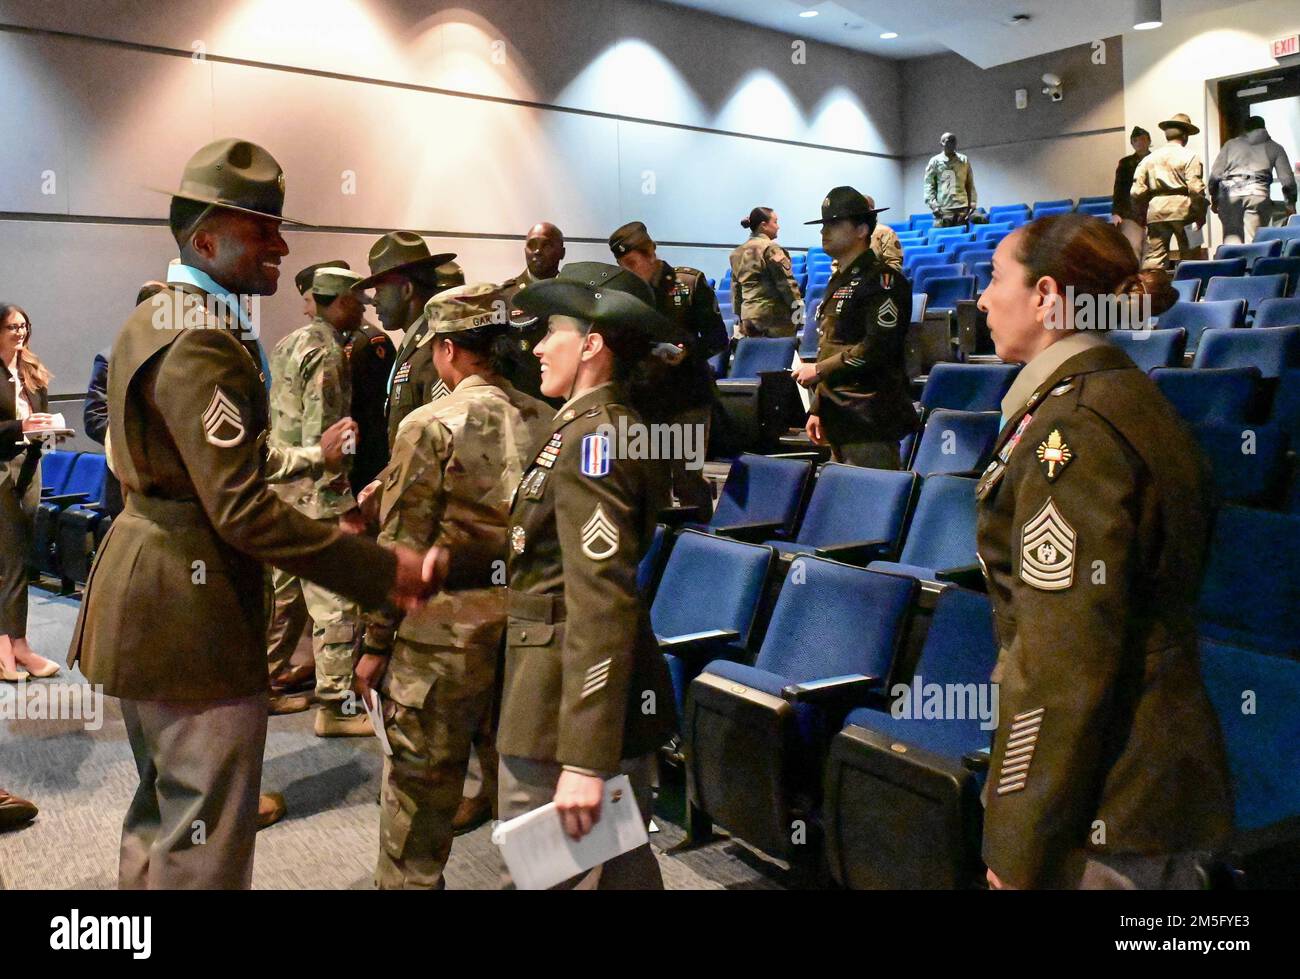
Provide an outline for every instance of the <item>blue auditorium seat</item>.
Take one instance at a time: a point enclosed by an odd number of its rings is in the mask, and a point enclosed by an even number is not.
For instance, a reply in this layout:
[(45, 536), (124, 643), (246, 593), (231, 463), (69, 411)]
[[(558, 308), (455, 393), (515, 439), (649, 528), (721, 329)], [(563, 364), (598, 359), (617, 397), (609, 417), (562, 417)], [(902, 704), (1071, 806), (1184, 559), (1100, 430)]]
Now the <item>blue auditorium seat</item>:
[(815, 318), (809, 317), (806, 322), (800, 336), (798, 351), (800, 358), (805, 361), (815, 361), (819, 345), (819, 337)]
[(1214, 256), (1215, 260), (1243, 258), (1252, 266), (1258, 259), (1281, 256), (1282, 241), (1277, 240), (1246, 243), (1234, 243), (1222, 244), (1217, 248)]
[(953, 237), (961, 237), (969, 233), (965, 225), (956, 225), (958, 226), (940, 227), (935, 227), (930, 230), (929, 237), (932, 244), (940, 240)]
[[(976, 243), (974, 233), (960, 233), (950, 235), (937, 239), (931, 239), (931, 244), (939, 246), (945, 256), (949, 256), (957, 248), (963, 245)], [(958, 231), (962, 229), (951, 229)]]
[(1058, 205), (1052, 206), (1036, 207), (1034, 211), (1034, 220), (1052, 216), (1057, 216), (1072, 213), (1074, 210), (1072, 203), (1067, 205)]
[(910, 278), (914, 278), (919, 269), (924, 267), (942, 265), (947, 263), (947, 257), (939, 252), (923, 251), (919, 250), (909, 250), (904, 259), (904, 273)]
[(1018, 227), (1013, 222), (993, 222), (975, 227), (975, 241), (984, 242), (990, 239), (1000, 239)]
[(1090, 203), (1080, 203), (1076, 210), (1079, 213), (1100, 218), (1107, 219), (1111, 216), (1112, 203), (1109, 201), (1104, 202)]
[[(1234, 806), (1234, 850), (1246, 854), (1275, 845), (1282, 839), (1293, 842), (1297, 837), (1296, 823), (1300, 813), (1300, 725), (1300, 662), (1202, 643), (1202, 677), (1219, 719), (1228, 758)], [(1251, 709), (1245, 709), (1247, 692), (1251, 692)]]
[(72, 463), (59, 494), (43, 495), (33, 516), (31, 543), (29, 558), (31, 566), (41, 573), (62, 579), (66, 578), (62, 571), (58, 552), (59, 526), (60, 516), (75, 504), (88, 505), (102, 502), (105, 479), (107, 472), (106, 459), (102, 454), (78, 453)]
[(1276, 298), (1263, 301), (1257, 310), (1253, 328), (1268, 328), (1300, 325), (1300, 298)]
[(1113, 198), (1109, 195), (1100, 195), (1098, 196), (1090, 196), (1080, 197), (1078, 200), (1079, 207), (1101, 203), (1105, 203), (1108, 207), (1113, 205)]
[(912, 302), (911, 323), (919, 323), (925, 319), (928, 303), (928, 294), (913, 289)]
[(1172, 287), (1179, 295), (1179, 302), (1193, 302), (1198, 299), (1202, 283), (1200, 279), (1190, 278), (1191, 279), (1173, 280), (1171, 283)]
[(1289, 227), (1300, 227), (1300, 214), (1293, 214), (1288, 219), (1286, 226)]
[(1238, 506), (1225, 506), (1217, 513), (1198, 605), (1198, 630), (1202, 638), (1230, 646), (1273, 655), (1300, 656), (1300, 632), (1294, 619), (1300, 607), (1300, 516)]
[(736, 459), (729, 472), (707, 529), (713, 533), (759, 541), (775, 535), (788, 537), (793, 531), (806, 487), (812, 471), (812, 464), (809, 460), (778, 458), (746, 453)]
[(744, 658), (774, 558), (771, 548), (685, 530), (678, 537), (665, 566), (650, 610), (651, 624), (668, 665), (680, 716), (684, 706), (686, 689), (705, 663), (715, 659)]
[(53, 450), (43, 454), (41, 462), (42, 488), (42, 496), (60, 495), (64, 492), (73, 464), (80, 453), (61, 450)]
[(992, 225), (1010, 223), (1016, 227), (1022, 226), (1030, 220), (1030, 208), (1025, 203), (1015, 205), (1001, 205), (990, 208), (988, 212), (990, 226)]
[(1247, 261), (1243, 258), (1218, 261), (1188, 260), (1179, 262), (1174, 271), (1173, 280), (1193, 278), (1200, 279), (1202, 283), (1202, 296), (1210, 279), (1216, 277), (1246, 276), (1247, 270)]
[(1251, 275), (1239, 277), (1211, 277), (1204, 293), (1204, 302), (1225, 301), (1244, 299), (1247, 303), (1247, 317), (1251, 316), (1262, 301), (1284, 297), (1287, 285), (1286, 275)]
[(950, 409), (959, 411), (980, 412), (1000, 411), (1001, 401), (1021, 368), (1014, 364), (972, 364), (941, 362), (931, 367), (920, 400), (927, 412), (936, 409)]
[(666, 551), (667, 529), (665, 525), (659, 523), (654, 529), (649, 547), (638, 564), (637, 577), (638, 592), (648, 600), (653, 596), (654, 590)]
[(1281, 495), (1286, 444), (1285, 434), (1275, 425), (1219, 422), (1203, 422), (1193, 426), (1192, 431), (1211, 467), (1214, 487), (1221, 499), (1227, 502), (1261, 506), (1275, 505)]
[(1075, 203), (1073, 199), (1053, 199), (1053, 200), (1034, 201), (1032, 208), (1035, 217), (1038, 217), (1041, 209), (1048, 208), (1052, 209), (1065, 208), (1069, 210), (1073, 210)]
[(979, 472), (987, 462), (1000, 429), (1001, 419), (999, 410), (973, 411), (938, 409), (929, 414), (911, 466), (912, 470), (923, 476)]
[(968, 266), (976, 262), (991, 261), (995, 248), (989, 247), (983, 242), (975, 241), (973, 242), (965, 242), (955, 247), (951, 252), (952, 261), (958, 261), (965, 262)]
[(974, 299), (975, 276), (948, 276), (928, 280), (926, 290), (928, 297), (928, 305), (931, 310), (953, 311), (959, 301)]
[(716, 822), (747, 843), (786, 860), (817, 862), (820, 850), (811, 834), (805, 842), (790, 830), (800, 820), (810, 834), (817, 832), (821, 774), (820, 760), (831, 737), (841, 728), (845, 714), (891, 681), (918, 582), (807, 556), (795, 559), (778, 598), (753, 667), (726, 660), (712, 661), (690, 686), (683, 724), (691, 837), (698, 840)]
[(972, 274), (975, 279), (975, 290), (976, 294), (982, 293), (991, 283), (993, 271), (993, 265), (991, 260), (976, 261), (972, 268)]
[(1168, 329), (1136, 330), (1113, 330), (1105, 332), (1107, 339), (1122, 348), (1139, 369), (1147, 372), (1160, 367), (1179, 367), (1183, 362), (1183, 356), (1186, 343), (1186, 330), (1179, 328)]
[(1208, 329), (1232, 329), (1245, 327), (1246, 301), (1239, 299), (1234, 301), (1210, 302), (1176, 303), (1157, 317), (1155, 324), (1158, 329), (1183, 328), (1186, 332), (1188, 349), (1195, 349), (1203, 332)]
[(761, 372), (788, 370), (792, 363), (797, 341), (792, 337), (743, 337), (738, 340), (727, 380), (758, 380)]
[(1270, 422), (1277, 425), (1287, 437), (1292, 448), (1300, 448), (1300, 369), (1293, 369), (1283, 372), (1279, 378), (1271, 407)]
[(1259, 275), (1274, 275), (1281, 274), (1287, 276), (1288, 284), (1285, 296), (1295, 298), (1300, 291), (1300, 255), (1299, 256), (1282, 257), (1258, 259), (1253, 267), (1253, 273)]
[(1193, 361), (1194, 368), (1254, 368), (1263, 378), (1277, 378), (1285, 370), (1300, 366), (1300, 325), (1279, 327), (1256, 327), (1246, 330), (1208, 330), (1203, 334)]
[(904, 525), (917, 484), (917, 476), (913, 472), (878, 470), (829, 462), (822, 468), (797, 533), (792, 541), (768, 540), (768, 545), (785, 555), (810, 554), (852, 564), (863, 564), (884, 554), (895, 555), (901, 544)]
[[(989, 679), (999, 652), (988, 598), (959, 588), (947, 588), (939, 595), (911, 683), (891, 690), (889, 711), (862, 706), (847, 714), (845, 728), (832, 740), (823, 795), (827, 862), (834, 880), (852, 889), (954, 889), (981, 885), (983, 874), (980, 851), (982, 812), (978, 794), (986, 772), (963, 761), (990, 748), (996, 720)], [(954, 716), (930, 717), (915, 703), (936, 689)]]
[(965, 264), (958, 262), (948, 262), (943, 264), (927, 264), (914, 270), (913, 287), (915, 291), (929, 293), (928, 283), (934, 279), (947, 277), (964, 276), (966, 272)]
[(885, 222), (886, 226), (897, 233), (901, 233), (910, 230), (911, 226), (910, 221), (905, 221), (901, 222)]
[(1150, 376), (1181, 417), (1189, 424), (1197, 424), (1202, 422), (1245, 423), (1260, 377), (1260, 371), (1254, 368), (1218, 369), (1195, 369), (1176, 367), (1164, 367), (1152, 370)]
[(1283, 242), (1283, 255), (1291, 254), (1289, 249), (1294, 242), (1300, 239), (1300, 226), (1289, 226), (1279, 227), (1265, 227), (1258, 229), (1255, 239), (1256, 243), (1278, 240)]
[(898, 562), (871, 562), (868, 569), (894, 572), (932, 581), (954, 580), (963, 585), (978, 586), (982, 579), (976, 556), (976, 517), (975, 494), (976, 479), (949, 475), (936, 475), (924, 479)]

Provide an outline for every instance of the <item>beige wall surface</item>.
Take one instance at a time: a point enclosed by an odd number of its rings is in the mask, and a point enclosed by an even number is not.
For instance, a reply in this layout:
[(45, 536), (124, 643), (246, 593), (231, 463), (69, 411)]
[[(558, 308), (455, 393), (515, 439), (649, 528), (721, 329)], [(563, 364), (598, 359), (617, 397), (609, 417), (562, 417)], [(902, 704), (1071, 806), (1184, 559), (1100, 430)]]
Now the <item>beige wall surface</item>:
[[(773, 205), (786, 219), (785, 243), (798, 248), (817, 243), (815, 229), (805, 228), (828, 187), (845, 182), (869, 187), (883, 198), (898, 197), (902, 119), (898, 64), (822, 44), (795, 51), (796, 38), (642, 0), (309, 0), (99, 0), (0, 0), (0, 219), (0, 295), (25, 304), (41, 330), (38, 347), (57, 375), (56, 393), (82, 392), (94, 352), (110, 343), (142, 279), (162, 276), (173, 247), (162, 220), (185, 158), (212, 138), (234, 134), (266, 145), (287, 171), (286, 213), (318, 227), (290, 233), (289, 270), (341, 251), (358, 267), (377, 233), (399, 227), (422, 231), (434, 246), (458, 253), (470, 279), (498, 281), (522, 268), (522, 235), (535, 220), (555, 220), (571, 239), (569, 258), (610, 259), (604, 238), (626, 220), (645, 219), (669, 260), (721, 274), (729, 251), (745, 235), (737, 222), (755, 204)], [(264, 326), (271, 344), (296, 323), (297, 298), (287, 284), (265, 303)]]
[[(906, 131), (902, 215), (925, 212), (923, 178), (925, 162), (939, 151), (939, 138), (946, 130), (958, 135), (960, 151), (969, 154), (975, 174), (978, 199), (983, 206), (1107, 194), (1112, 188), (1115, 164), (1128, 150), (1124, 135), (1123, 70), (1124, 45), (1119, 37), (1102, 40), (1102, 47), (1082, 45), (984, 70), (953, 53), (912, 60), (903, 65)], [(1064, 101), (1054, 103), (1043, 93), (1042, 74), (1056, 73), (1064, 82)], [(1016, 109), (1013, 93), (1022, 87), (1028, 90), (1028, 108)]]

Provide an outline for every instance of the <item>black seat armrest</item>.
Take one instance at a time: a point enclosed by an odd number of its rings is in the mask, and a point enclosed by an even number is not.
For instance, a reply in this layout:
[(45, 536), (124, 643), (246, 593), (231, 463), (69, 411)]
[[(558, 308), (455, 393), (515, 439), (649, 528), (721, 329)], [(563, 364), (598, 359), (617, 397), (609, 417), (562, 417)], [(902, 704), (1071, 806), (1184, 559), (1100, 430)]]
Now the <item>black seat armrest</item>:
[(717, 535), (752, 543), (761, 543), (770, 538), (782, 536), (784, 525), (779, 522), (752, 522), (719, 526), (711, 528)]
[(894, 542), (885, 540), (867, 540), (869, 541), (847, 542), (821, 548), (816, 548), (814, 552), (816, 556), (852, 565), (863, 566), (874, 560), (889, 560), (892, 556)]
[(89, 500), (90, 496), (88, 493), (72, 493), (65, 494), (42, 496), (40, 503), (49, 503), (61, 506), (66, 506), (78, 503), (84, 503)]
[(859, 674), (852, 674), (815, 680), (786, 686), (782, 692), (783, 698), (789, 703), (855, 705), (862, 701), (870, 692), (880, 687), (884, 683), (884, 678)]
[(675, 506), (663, 507), (658, 514), (658, 522), (666, 524), (670, 529), (679, 529), (684, 525), (691, 522), (698, 522), (701, 516), (699, 507), (693, 506)]
[(981, 750), (970, 752), (963, 756), (962, 761), (963, 766), (968, 770), (974, 772), (984, 772), (988, 770), (990, 766), (991, 756), (988, 749), (981, 749)]
[(668, 637), (656, 636), (661, 652), (686, 658), (697, 659), (704, 657), (710, 659), (717, 658), (722, 646), (738, 641), (740, 634), (734, 630), (713, 629), (700, 632)]
[(936, 575), (936, 580), (942, 583), (948, 583), (976, 591), (985, 591), (986, 583), (981, 566), (977, 564), (937, 570)]

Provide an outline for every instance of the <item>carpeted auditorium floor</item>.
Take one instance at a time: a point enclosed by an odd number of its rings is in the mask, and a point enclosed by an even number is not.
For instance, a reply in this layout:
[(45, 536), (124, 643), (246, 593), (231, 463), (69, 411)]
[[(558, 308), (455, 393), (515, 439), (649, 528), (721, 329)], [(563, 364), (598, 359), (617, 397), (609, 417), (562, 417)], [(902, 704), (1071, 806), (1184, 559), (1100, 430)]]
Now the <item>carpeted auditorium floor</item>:
[[(101, 728), (91, 731), (79, 720), (0, 719), (0, 785), (39, 804), (41, 813), (32, 825), (0, 835), (0, 888), (110, 888), (115, 886), (119, 827), (137, 778), (117, 703), (105, 697)], [(256, 888), (370, 888), (378, 836), (378, 789), (382, 755), (373, 739), (317, 739), (312, 733), (310, 712), (270, 719), (263, 789), (284, 793), (290, 812), (285, 820), (259, 834), (254, 879)], [(680, 841), (681, 787), (669, 780), (660, 792), (658, 832), (652, 835), (667, 887), (676, 889), (773, 888), (795, 886), (789, 871), (738, 843), (724, 839), (681, 854), (664, 852)], [(78, 601), (32, 588), (28, 632), (35, 650), (62, 663), (65, 658)], [(490, 888), (497, 884), (496, 856), (488, 825), (456, 840), (446, 874), (449, 888)], [(41, 683), (85, 683), (83, 676), (66, 672)]]

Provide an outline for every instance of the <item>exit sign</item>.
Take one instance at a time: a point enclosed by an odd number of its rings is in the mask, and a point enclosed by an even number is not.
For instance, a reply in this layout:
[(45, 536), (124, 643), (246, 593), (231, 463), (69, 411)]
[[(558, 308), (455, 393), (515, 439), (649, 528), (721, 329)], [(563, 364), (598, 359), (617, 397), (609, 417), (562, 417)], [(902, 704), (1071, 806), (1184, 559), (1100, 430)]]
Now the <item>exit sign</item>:
[(1279, 59), (1300, 54), (1300, 35), (1294, 35), (1273, 41), (1271, 47), (1271, 54), (1274, 59)]

